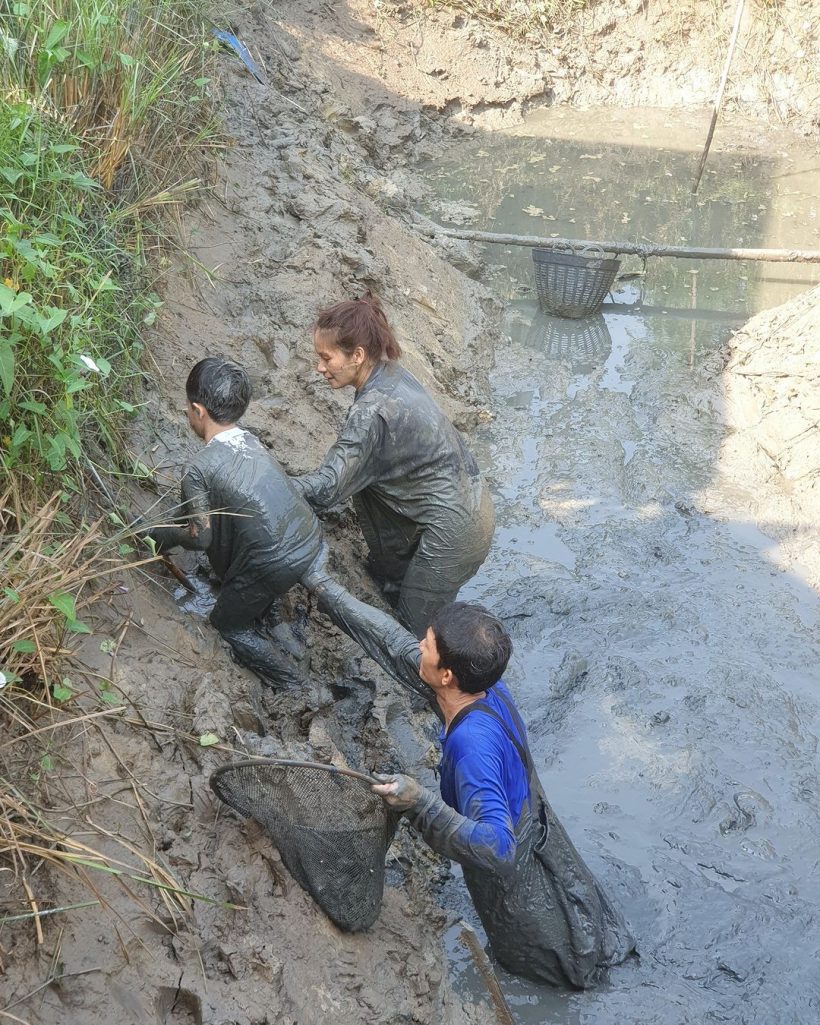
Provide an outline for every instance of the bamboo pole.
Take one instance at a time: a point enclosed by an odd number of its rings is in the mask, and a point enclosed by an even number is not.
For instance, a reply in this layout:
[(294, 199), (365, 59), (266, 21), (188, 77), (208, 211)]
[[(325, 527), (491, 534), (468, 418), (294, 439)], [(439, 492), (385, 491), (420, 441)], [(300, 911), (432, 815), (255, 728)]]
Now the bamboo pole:
[(733, 248), (718, 248), (667, 246), (654, 243), (637, 243), (541, 237), (448, 228), (426, 221), (414, 225), (423, 234), (433, 238), (440, 236), (475, 242), (547, 249), (571, 247), (576, 250), (585, 247), (596, 247), (607, 252), (625, 255), (635, 255), (643, 258), (654, 257), (667, 257), (693, 259), (738, 260), (765, 262), (804, 263), (820, 263), (820, 250)]
[(714, 104), (711, 121), (704, 148), (700, 160), (696, 176), (692, 186), (692, 195), (697, 193), (714, 133), (719, 112), (721, 106), (741, 23), (745, 0), (738, 0), (733, 28), (723, 72)]
[(474, 931), (469, 925), (463, 923), (459, 937), (462, 943), (470, 953), (478, 971), (488, 990), (495, 1013), (498, 1025), (515, 1025), (515, 1021), (491, 964)]

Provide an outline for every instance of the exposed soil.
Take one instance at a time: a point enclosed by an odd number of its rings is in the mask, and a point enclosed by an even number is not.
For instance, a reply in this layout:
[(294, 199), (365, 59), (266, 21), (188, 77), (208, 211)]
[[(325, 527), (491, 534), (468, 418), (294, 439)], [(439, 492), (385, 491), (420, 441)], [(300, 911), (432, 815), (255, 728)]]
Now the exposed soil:
[(794, 571), (798, 562), (807, 581), (816, 590), (820, 589), (820, 538), (816, 527), (820, 519), (820, 462), (818, 458), (818, 435), (820, 414), (820, 289), (815, 288), (782, 307), (760, 314), (733, 338), (725, 374), (726, 422), (729, 432), (720, 454), (723, 464), (746, 482), (750, 516), (754, 522), (765, 525), (766, 533), (778, 539), (782, 567)]
[[(170, 490), (194, 445), (181, 412), (186, 371), (203, 354), (224, 353), (250, 369), (256, 395), (245, 421), (292, 473), (318, 465), (349, 400), (330, 391), (314, 372), (309, 328), (318, 306), (372, 288), (384, 299), (411, 369), (434, 392), (455, 422), (468, 433), (485, 417), (500, 303), (462, 270), (474, 262), (469, 247), (453, 242), (434, 246), (413, 233), (411, 211), (422, 193), (412, 165), (462, 134), (514, 123), (531, 107), (544, 103), (701, 104), (712, 99), (732, 10), (705, 19), (706, 4), (602, 3), (577, 25), (554, 32), (548, 46), (513, 42), (455, 12), (433, 13), (408, 5), (298, 1), (277, 11), (262, 3), (246, 5), (234, 27), (262, 58), (269, 81), (263, 87), (226, 58), (225, 110), (232, 143), (221, 161), (211, 198), (187, 218), (187, 245), (211, 279), (186, 264), (170, 272), (151, 354), (155, 367), (144, 415), (135, 428), (134, 451)], [(411, 766), (423, 776), (434, 727), (321, 616), (298, 588), (283, 602), (280, 632), (316, 682), (311, 692), (273, 695), (233, 663), (213, 630), (178, 601), (180, 591), (170, 578), (132, 574), (81, 653), (91, 669), (109, 677), (156, 731), (125, 724), (89, 730), (65, 744), (63, 798), (84, 806), (54, 813), (53, 822), (79, 836), (86, 816), (151, 851), (191, 890), (243, 910), (197, 902), (174, 922), (155, 891), (141, 889), (142, 910), (109, 881), (101, 885), (110, 909), (76, 910), (49, 923), (40, 949), (30, 924), (1, 930), (8, 1010), (25, 1021), (81, 1025), (98, 1021), (264, 1025), (462, 1023), (492, 1021), (489, 1005), (465, 1004), (450, 993), (441, 939), (449, 920), (439, 893), (448, 869), (403, 829), (392, 852), (382, 915), (368, 933), (354, 937), (337, 931), (288, 875), (267, 837), (217, 806), (206, 780), (232, 749), (327, 758), (356, 767)], [(724, 376), (730, 428), (722, 455), (755, 483), (752, 517), (790, 532), (783, 548), (820, 573), (817, 539), (817, 337), (820, 294), (757, 318), (735, 339)], [(815, 131), (820, 94), (812, 61), (820, 16), (811, 3), (780, 4), (774, 55), (764, 69), (753, 47), (763, 47), (763, 17), (756, 4), (747, 47), (739, 53), (733, 104), (760, 116), (773, 113), (805, 132)], [(359, 596), (378, 602), (362, 566), (363, 543), (348, 512), (325, 520), (335, 571)], [(57, 877), (39, 891), (58, 905), (82, 899), (72, 878)], [(222, 747), (200, 748), (195, 738), (213, 731)], [(104, 637), (117, 641), (113, 654), (98, 649)], [(30, 999), (26, 994), (62, 975)]]

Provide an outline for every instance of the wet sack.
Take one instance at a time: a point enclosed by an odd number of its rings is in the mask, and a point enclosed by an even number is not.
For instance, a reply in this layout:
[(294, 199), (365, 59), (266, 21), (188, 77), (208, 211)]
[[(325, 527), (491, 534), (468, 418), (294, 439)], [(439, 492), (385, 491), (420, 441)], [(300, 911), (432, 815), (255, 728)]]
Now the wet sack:
[(634, 948), (634, 941), (620, 912), (612, 905), (570, 840), (545, 797), (536, 778), (532, 791), (533, 810), (525, 805), (516, 830), (517, 850), (514, 868), (507, 877), (463, 865), (463, 876), (497, 961), (509, 972), (549, 985), (582, 989), (594, 987), (607, 969), (622, 962)]

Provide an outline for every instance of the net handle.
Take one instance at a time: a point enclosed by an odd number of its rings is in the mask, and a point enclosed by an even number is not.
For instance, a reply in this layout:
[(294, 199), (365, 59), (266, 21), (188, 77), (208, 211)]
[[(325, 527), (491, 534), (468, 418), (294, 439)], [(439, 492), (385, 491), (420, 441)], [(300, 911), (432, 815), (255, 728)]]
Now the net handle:
[(381, 781), (370, 775), (358, 771), (329, 764), (309, 761), (266, 757), (260, 757), (232, 762), (218, 768), (212, 773), (212, 778), (216, 777), (229, 770), (246, 766), (265, 765), (284, 766), (324, 770), (332, 774), (342, 774), (356, 779), (369, 785), (380, 784)]

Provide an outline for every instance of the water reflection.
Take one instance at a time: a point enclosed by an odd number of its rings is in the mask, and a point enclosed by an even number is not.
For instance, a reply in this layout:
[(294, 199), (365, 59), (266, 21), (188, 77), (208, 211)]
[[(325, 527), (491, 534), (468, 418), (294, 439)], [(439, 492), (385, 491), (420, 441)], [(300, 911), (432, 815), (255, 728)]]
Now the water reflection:
[[(553, 109), (540, 113), (511, 135), (500, 135), (464, 146), (431, 169), (428, 178), (433, 196), (429, 213), (445, 223), (453, 200), (476, 213), (469, 227), (520, 234), (720, 247), (820, 248), (820, 162), (813, 148), (783, 133), (765, 132), (746, 123), (733, 129), (731, 119), (725, 119), (697, 197), (691, 195), (692, 171), (703, 142), (703, 119), (693, 114), (651, 110), (561, 111)], [(665, 258), (648, 261), (644, 301), (654, 306), (689, 306), (692, 268), (700, 271), (699, 305), (734, 310), (757, 310), (773, 306), (820, 279), (819, 266), (721, 261), (695, 261)], [(530, 252), (525, 248), (490, 245), (485, 247), (486, 278), (502, 296), (514, 299), (535, 289)], [(642, 267), (639, 258), (624, 258), (632, 271)]]
[(539, 350), (546, 359), (562, 363), (576, 373), (588, 373), (606, 362), (612, 349), (612, 340), (604, 316), (600, 313), (584, 319), (574, 320), (552, 316), (539, 310), (534, 316), (524, 344)]

